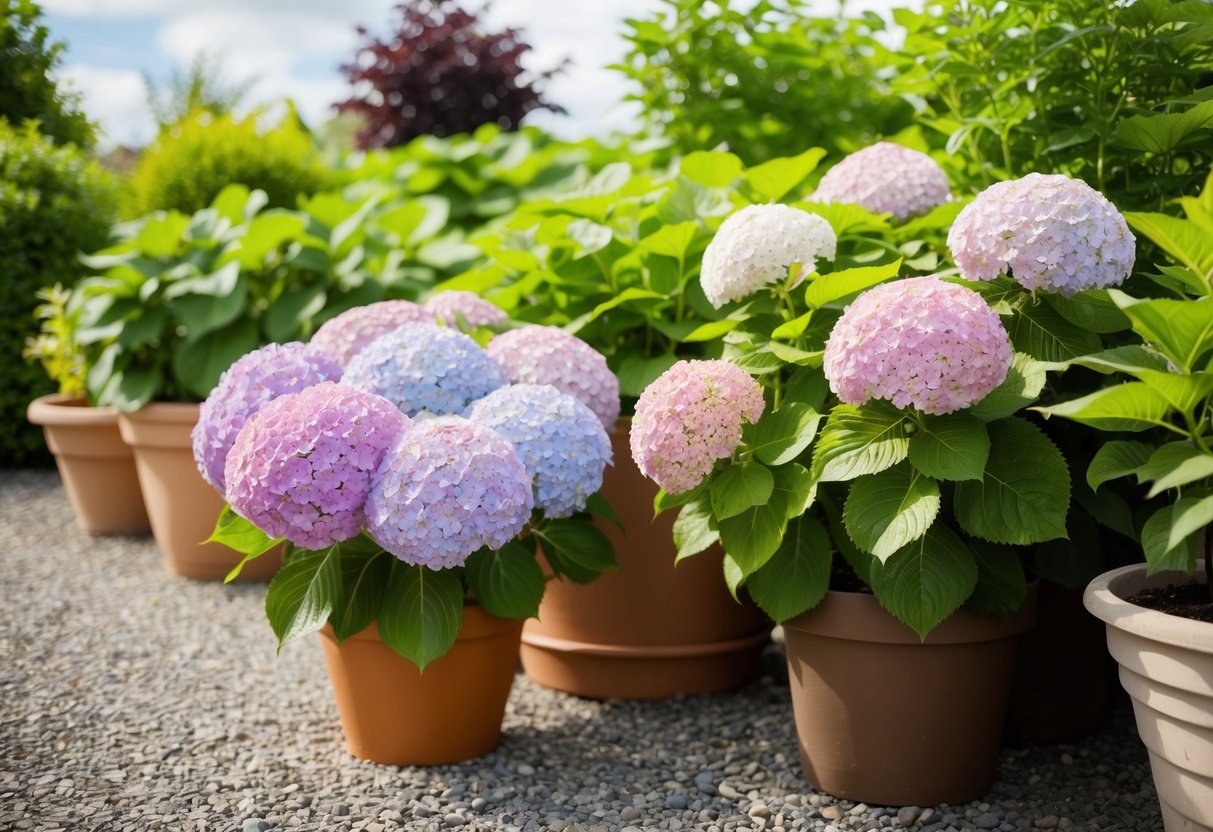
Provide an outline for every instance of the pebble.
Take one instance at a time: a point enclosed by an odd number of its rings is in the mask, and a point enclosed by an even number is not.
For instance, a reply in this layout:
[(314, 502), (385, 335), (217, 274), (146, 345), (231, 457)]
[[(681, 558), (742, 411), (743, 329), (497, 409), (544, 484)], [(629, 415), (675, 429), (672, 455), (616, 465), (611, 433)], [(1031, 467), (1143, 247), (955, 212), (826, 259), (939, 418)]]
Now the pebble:
[(821, 808), (820, 813), (822, 817), (828, 820), (839, 820), (843, 815), (842, 809), (835, 805), (829, 805)]
[(666, 797), (665, 802), (666, 807), (671, 809), (678, 810), (686, 809), (688, 804), (687, 797), (681, 794), (671, 794)]
[(974, 824), (980, 829), (986, 830), (997, 829), (1002, 822), (1002, 818), (996, 814), (991, 812), (987, 812), (977, 816), (974, 820)]
[(897, 813), (897, 820), (900, 825), (904, 827), (908, 827), (913, 826), (918, 819), (923, 810), (916, 806), (902, 807)]
[(265, 832), (270, 829), (270, 824), (264, 820), (259, 818), (249, 818), (244, 821), (241, 828), (243, 832)]

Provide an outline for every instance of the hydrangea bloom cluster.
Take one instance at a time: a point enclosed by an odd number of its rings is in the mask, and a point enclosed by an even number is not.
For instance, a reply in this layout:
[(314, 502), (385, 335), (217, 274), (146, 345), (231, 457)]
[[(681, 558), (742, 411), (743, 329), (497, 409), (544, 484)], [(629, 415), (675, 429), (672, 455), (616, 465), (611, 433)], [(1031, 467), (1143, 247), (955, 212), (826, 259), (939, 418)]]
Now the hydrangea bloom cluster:
[(224, 467), (227, 456), (241, 429), (251, 416), (272, 400), (282, 395), (296, 392), (323, 381), (335, 381), (341, 376), (341, 368), (324, 354), (315, 352), (302, 343), (295, 342), (281, 345), (271, 344), (242, 356), (221, 375), (216, 387), (201, 405), (198, 422), (191, 434), (194, 457), (203, 479), (222, 493), (225, 487)]
[(547, 384), (583, 402), (594, 412), (608, 431), (613, 428), (621, 410), (618, 379), (607, 365), (604, 357), (583, 341), (559, 328), (530, 325), (498, 335), (488, 343), (487, 352), (505, 371), (511, 383)]
[(723, 222), (704, 253), (700, 279), (706, 297), (716, 308), (748, 296), (768, 285), (786, 280), (791, 266), (798, 263), (806, 274), (815, 270), (817, 258), (832, 260), (836, 249), (836, 236), (830, 225), (820, 216), (779, 204), (748, 205), (732, 215)]
[(366, 504), (367, 530), (377, 543), (406, 563), (437, 569), (457, 567), (482, 546), (498, 550), (522, 530), (530, 518), (533, 507), (532, 482), (514, 447), (492, 429), (452, 415), (420, 422), (400, 436), (384, 457)]
[(679, 361), (645, 389), (638, 401), (630, 435), (632, 456), (641, 471), (669, 493), (676, 494), (688, 491), (699, 485), (712, 470), (717, 460), (731, 456), (742, 441), (742, 422), (756, 423), (765, 408), (760, 386), (744, 370), (722, 359), (697, 361)]
[(500, 388), (472, 405), (467, 412), (468, 419), (492, 428), (513, 444), (533, 481), (536, 506), (553, 518), (567, 517), (584, 508), (586, 500), (601, 487), (605, 465), (611, 463), (611, 447), (609, 438), (597, 416), (582, 402), (548, 385), (518, 384)]
[(1029, 290), (1043, 289), (1070, 296), (1082, 290), (1117, 285), (1130, 275), (1135, 261), (1135, 240), (1123, 217), (1105, 197), (1084, 182), (1059, 175), (1030, 174), (1020, 179), (996, 183), (978, 195), (957, 217), (948, 235), (948, 245), (962, 276), (974, 280), (989, 280), (1005, 273)]
[(835, 325), (824, 349), (824, 372), (832, 389), (843, 403), (862, 404), (874, 399), (887, 400), (900, 409), (910, 405), (927, 414), (945, 414), (979, 402), (1006, 379), (1012, 356), (1009, 338), (998, 317), (979, 294), (967, 288), (929, 276), (896, 281), (872, 288), (855, 299)]
[(819, 202), (856, 204), (874, 213), (888, 213), (898, 220), (925, 213), (951, 199), (950, 183), (942, 168), (927, 154), (890, 142), (879, 142), (845, 157), (823, 176), (812, 199)]
[(410, 427), (411, 421), (387, 400), (338, 383), (323, 382), (296, 393), (287, 394), (268, 403), (243, 426), (228, 456), (225, 469), (226, 497), (235, 512), (274, 537), (283, 537), (299, 546), (315, 550), (358, 536), (365, 522), (364, 506), (387, 448)]
[(507, 315), (502, 309), (471, 292), (452, 290), (438, 293), (425, 300), (424, 307), (432, 313), (439, 322), (449, 326), (457, 326), (460, 316), (471, 326), (490, 326), (506, 321)]
[(418, 304), (402, 300), (389, 300), (353, 308), (334, 317), (319, 327), (309, 342), (312, 347), (323, 351), (343, 367), (347, 366), (357, 353), (375, 339), (407, 323), (436, 323), (434, 313)]
[(505, 373), (474, 340), (462, 332), (429, 324), (405, 324), (371, 342), (350, 361), (342, 378), (343, 382), (359, 389), (386, 397), (410, 417), (425, 413), (436, 415), (459, 414), (471, 403), (507, 383)]

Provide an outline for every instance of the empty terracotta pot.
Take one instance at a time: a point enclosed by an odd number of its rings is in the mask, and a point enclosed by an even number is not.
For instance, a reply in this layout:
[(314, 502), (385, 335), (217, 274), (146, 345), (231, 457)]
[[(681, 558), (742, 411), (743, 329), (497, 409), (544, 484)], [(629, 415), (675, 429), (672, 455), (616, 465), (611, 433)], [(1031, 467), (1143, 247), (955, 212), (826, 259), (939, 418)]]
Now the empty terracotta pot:
[(930, 633), (925, 641), (885, 611), (870, 593), (830, 592), (816, 608), (784, 624), (793, 707), (804, 774), (814, 789), (854, 801), (893, 806), (967, 803), (984, 795), (993, 783), (1019, 635), (1031, 626), (1035, 603), (1034, 592), (1017, 617), (1000, 619), (958, 611)]
[[(229, 547), (204, 542), (211, 534), (223, 505), (223, 499), (202, 477), (194, 462), (190, 433), (198, 419), (199, 405), (187, 403), (154, 403), (136, 412), (120, 414), (118, 422), (122, 437), (132, 450), (154, 538), (166, 558), (170, 571), (186, 577), (207, 580), (222, 580), (244, 556)], [(281, 567), (281, 550), (276, 548), (247, 564), (239, 576), (240, 581), (268, 580)]]
[(549, 582), (537, 620), (528, 621), (523, 631), (521, 655), (526, 674), (541, 685), (590, 698), (655, 699), (727, 690), (740, 686), (757, 674), (761, 652), (768, 642), (772, 623), (751, 603), (738, 603), (729, 594), (723, 580), (721, 551), (715, 547), (676, 565), (672, 529), (676, 511), (667, 511), (654, 520), (652, 504), (659, 488), (641, 474), (632, 459), (627, 436), (628, 423), (624, 420), (611, 435), (614, 464), (606, 470), (602, 491), (622, 520), (626, 533), (613, 523), (595, 519), (595, 525), (610, 538), (622, 570), (602, 575), (588, 586), (564, 580)]
[(123, 441), (118, 428), (118, 413), (111, 408), (90, 406), (82, 399), (53, 394), (35, 399), (27, 409), (29, 422), (42, 426), (48, 447), (54, 455), (67, 496), (80, 526), (91, 535), (145, 534), (150, 528), (131, 450)]
[[(1178, 572), (1163, 572), (1147, 577), (1145, 563), (1106, 572), (1090, 583), (1083, 598), (1088, 610), (1106, 624), (1108, 649), (1119, 664), (1121, 681), (1132, 700), (1139, 733), (1148, 751), (1166, 832), (1208, 832), (1213, 829), (1213, 623), (1192, 620), (1141, 607), (1124, 600), (1144, 589), (1189, 582), (1197, 576)], [(1203, 583), (1203, 563), (1198, 571)]]
[(500, 742), (502, 720), (517, 665), (522, 622), (493, 616), (477, 606), (465, 606), (462, 629), (450, 652), (428, 664), (423, 672), (382, 642), (375, 624), (338, 645), (328, 625), (321, 631), (322, 645), (348, 749), (357, 758), (390, 765), (433, 765), (463, 761), (491, 752)]

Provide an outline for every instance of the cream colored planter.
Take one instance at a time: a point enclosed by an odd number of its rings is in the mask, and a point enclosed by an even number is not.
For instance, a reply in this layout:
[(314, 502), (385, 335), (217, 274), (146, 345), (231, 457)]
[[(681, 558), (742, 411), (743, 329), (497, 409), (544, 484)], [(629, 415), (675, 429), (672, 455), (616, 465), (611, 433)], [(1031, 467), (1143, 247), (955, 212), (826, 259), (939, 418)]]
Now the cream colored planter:
[[(1210, 832), (1213, 828), (1213, 623), (1195, 621), (1139, 607), (1124, 600), (1140, 590), (1190, 580), (1185, 573), (1166, 572), (1147, 577), (1145, 564), (1117, 569), (1099, 576), (1088, 586), (1084, 598), (1085, 607), (1106, 623), (1109, 650), (1120, 666), (1120, 679), (1133, 700), (1139, 734), (1147, 747), (1166, 832)], [(1197, 571), (1203, 582), (1203, 566)]]

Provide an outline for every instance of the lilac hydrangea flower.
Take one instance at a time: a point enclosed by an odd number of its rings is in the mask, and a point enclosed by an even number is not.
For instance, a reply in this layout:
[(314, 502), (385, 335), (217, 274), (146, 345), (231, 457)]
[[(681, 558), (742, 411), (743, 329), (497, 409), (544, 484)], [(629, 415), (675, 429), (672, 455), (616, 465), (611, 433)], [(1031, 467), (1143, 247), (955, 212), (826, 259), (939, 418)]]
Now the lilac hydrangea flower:
[(511, 383), (547, 384), (583, 402), (594, 412), (608, 432), (614, 427), (621, 410), (618, 379), (607, 365), (604, 357), (583, 341), (559, 328), (529, 325), (496, 336), (488, 343), (487, 352), (505, 371)]
[(490, 326), (501, 323), (507, 319), (505, 311), (488, 301), (471, 292), (453, 290), (440, 292), (428, 298), (423, 305), (431, 312), (440, 323), (450, 326), (458, 326), (460, 316), (471, 326)]
[(507, 383), (505, 373), (473, 339), (460, 331), (427, 324), (405, 324), (370, 343), (351, 360), (342, 378), (343, 383), (386, 397), (411, 417), (426, 413), (434, 415), (459, 414), (471, 403)]
[(400, 436), (385, 456), (377, 473), (366, 506), (368, 532), (384, 549), (407, 563), (437, 569), (458, 567), (479, 548), (499, 549), (516, 536), (529, 521), (534, 504), (530, 476), (514, 447), (491, 428), (449, 415), (417, 423)]
[(433, 312), (418, 304), (402, 300), (390, 300), (352, 308), (334, 317), (319, 327), (309, 342), (312, 347), (323, 351), (343, 367), (348, 366), (354, 356), (375, 339), (407, 323), (436, 324)]
[(962, 276), (972, 280), (990, 280), (1005, 273), (1029, 290), (1055, 291), (1067, 297), (1086, 289), (1109, 287), (1123, 282), (1131, 273), (1135, 259), (1135, 240), (1123, 216), (1105, 197), (1084, 182), (1059, 175), (1030, 174), (1018, 180), (999, 182), (985, 190), (960, 212), (949, 233), (948, 245)]
[(750, 295), (766, 286), (787, 280), (791, 265), (799, 264), (804, 275), (814, 271), (818, 258), (833, 260), (836, 248), (836, 235), (828, 222), (818, 215), (779, 204), (750, 205), (734, 213), (723, 222), (703, 255), (700, 282), (707, 299), (717, 308)]
[(811, 199), (818, 202), (855, 204), (875, 213), (888, 213), (899, 220), (924, 213), (952, 199), (949, 180), (941, 167), (927, 154), (890, 142), (879, 142), (845, 157), (824, 175)]
[(222, 374), (215, 388), (200, 407), (199, 419), (191, 434), (194, 457), (199, 470), (205, 480), (222, 493), (225, 489), (224, 468), (226, 458), (240, 430), (248, 419), (262, 407), (279, 396), (296, 392), (323, 381), (335, 381), (341, 376), (341, 368), (326, 355), (310, 350), (306, 344), (294, 342), (286, 344), (270, 344), (242, 356)]
[(472, 421), (492, 428), (513, 444), (533, 481), (536, 506), (553, 518), (567, 517), (584, 508), (586, 500), (601, 487), (604, 469), (612, 460), (610, 440), (597, 416), (583, 403), (549, 385), (518, 384), (500, 388), (472, 405), (465, 414)]
[(227, 459), (225, 474), (227, 484), (226, 497), (235, 512), (274, 537), (283, 537), (301, 547), (317, 550), (358, 535), (365, 522), (364, 507), (375, 475), (389, 446), (411, 426), (411, 421), (386, 399), (335, 382), (324, 382), (278, 398), (263, 407), (243, 426)]
[(874, 399), (889, 401), (898, 408), (912, 406), (927, 414), (945, 414), (979, 402), (1006, 379), (1013, 354), (1007, 333), (997, 315), (977, 292), (930, 276), (902, 280), (878, 286), (863, 293), (849, 306), (835, 325), (824, 349), (824, 372), (834, 393), (846, 404), (863, 404)]
[(677, 362), (644, 390), (637, 403), (630, 436), (631, 454), (642, 472), (670, 494), (683, 493), (696, 487), (710, 474), (717, 460), (729, 457), (742, 442), (742, 422), (756, 423), (765, 407), (760, 385), (740, 368), (722, 359)]

